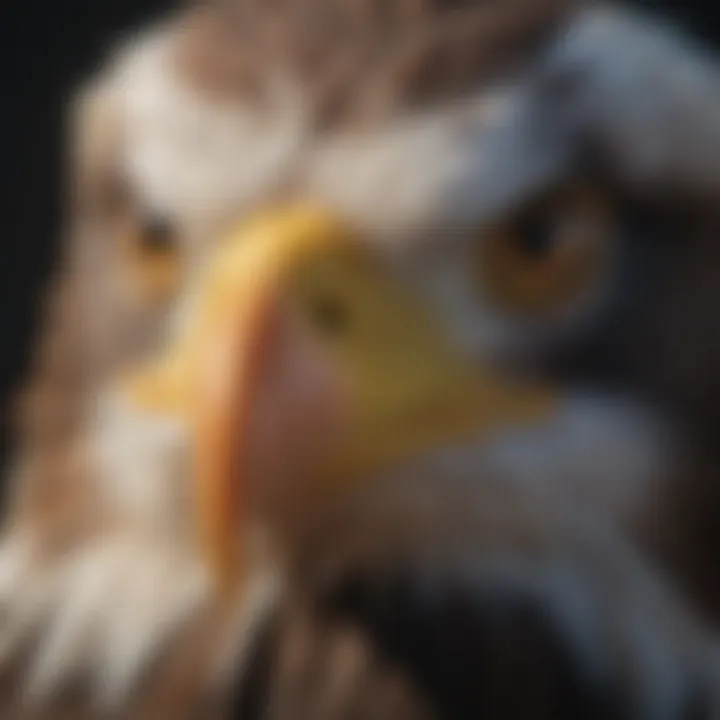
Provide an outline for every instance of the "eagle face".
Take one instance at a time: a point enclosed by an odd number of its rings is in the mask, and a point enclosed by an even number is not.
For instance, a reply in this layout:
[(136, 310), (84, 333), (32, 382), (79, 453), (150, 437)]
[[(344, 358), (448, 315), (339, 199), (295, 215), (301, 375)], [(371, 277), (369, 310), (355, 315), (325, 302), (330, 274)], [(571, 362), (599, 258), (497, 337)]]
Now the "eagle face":
[[(526, 629), (529, 650), (513, 654), (514, 665), (549, 689), (537, 714), (596, 707), (595, 684), (608, 687), (631, 717), (679, 717), (712, 676), (704, 623), (713, 624), (718, 596), (707, 563), (713, 499), (714, 148), (718, 142), (715, 62), (650, 19), (602, 5), (575, 7), (571, 3), (391, 3), (384, 14), (369, 3), (292, 4), (274, 10), (223, 3), (187, 12), (145, 32), (117, 52), (76, 104), (74, 214), (57, 318), (51, 319), (15, 486), (19, 489), (2, 575), (10, 616), (3, 638), (9, 659), (29, 636), (40, 636), (40, 661), (30, 665), (29, 695), (48, 697), (88, 667), (98, 666), (99, 708), (133, 703), (150, 661), (186, 653), (192, 659), (164, 684), (200, 696), (223, 673), (227, 640), (255, 660), (252, 631), (262, 608), (278, 608), (280, 637), (268, 651), (284, 661), (269, 674), (278, 717), (357, 697), (360, 676), (368, 680), (368, 717), (493, 712), (498, 718), (526, 712), (489, 680), (488, 696), (459, 674), (457, 683), (445, 685), (440, 666), (482, 668), (500, 653), (495, 632), (504, 625)], [(400, 471), (342, 498), (282, 509), (280, 553), (262, 526), (244, 602), (230, 613), (216, 612), (210, 569), (195, 536), (192, 426), (178, 413), (154, 413), (135, 403), (121, 381), (183, 338), (203, 305), (203, 284), (231, 229), (287, 205), (313, 205), (348, 229), (398, 286), (421, 298), (464, 363), (551, 389), (557, 403), (532, 424), (504, 425), (500, 433), (417, 452)], [(432, 645), (410, 652), (409, 638), (460, 617), (472, 640), (463, 651)], [(327, 686), (298, 689), (308, 667), (347, 666), (356, 696)], [(46, 402), (77, 410), (74, 424), (47, 414)], [(404, 615), (420, 619), (395, 635), (390, 631)]]

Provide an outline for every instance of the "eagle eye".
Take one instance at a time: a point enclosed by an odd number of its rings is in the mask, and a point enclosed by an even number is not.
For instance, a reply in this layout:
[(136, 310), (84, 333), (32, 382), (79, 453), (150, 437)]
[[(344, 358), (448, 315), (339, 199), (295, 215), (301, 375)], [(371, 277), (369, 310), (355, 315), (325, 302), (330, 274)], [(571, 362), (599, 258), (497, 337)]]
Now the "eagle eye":
[(163, 216), (155, 214), (151, 214), (142, 220), (139, 236), (143, 249), (151, 253), (167, 253), (175, 250), (176, 238), (172, 224), (169, 219)]
[(515, 241), (520, 252), (527, 256), (528, 260), (541, 260), (553, 253), (557, 239), (557, 235), (551, 219), (542, 214), (535, 213), (520, 219), (515, 236)]
[(182, 271), (182, 260), (178, 234), (171, 220), (163, 215), (155, 213), (139, 213), (130, 216), (123, 235), (126, 260), (126, 274), (132, 293), (147, 303), (161, 302), (171, 297), (176, 290)]
[(618, 233), (612, 204), (602, 191), (592, 186), (578, 184), (555, 191), (531, 204), (513, 217), (506, 218), (482, 233), (476, 246), (476, 285), (489, 300), (505, 312), (521, 316), (542, 317), (565, 309), (598, 286), (607, 272)]

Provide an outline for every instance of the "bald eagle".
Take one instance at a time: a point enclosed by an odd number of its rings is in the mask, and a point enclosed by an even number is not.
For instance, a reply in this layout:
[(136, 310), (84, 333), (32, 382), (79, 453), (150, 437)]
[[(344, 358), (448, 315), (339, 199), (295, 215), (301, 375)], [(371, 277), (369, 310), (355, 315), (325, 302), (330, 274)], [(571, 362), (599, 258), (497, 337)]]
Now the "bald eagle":
[(720, 137), (720, 78), (713, 55), (659, 21), (615, 6), (566, 0), (212, 1), (180, 10), (126, 42), (75, 100), (70, 227), (28, 391), (23, 394), (11, 502), (0, 552), (2, 717), (225, 717), (257, 718), (594, 717), (670, 718), (711, 717), (716, 706), (715, 625), (718, 618), (716, 449), (718, 252), (715, 239)]

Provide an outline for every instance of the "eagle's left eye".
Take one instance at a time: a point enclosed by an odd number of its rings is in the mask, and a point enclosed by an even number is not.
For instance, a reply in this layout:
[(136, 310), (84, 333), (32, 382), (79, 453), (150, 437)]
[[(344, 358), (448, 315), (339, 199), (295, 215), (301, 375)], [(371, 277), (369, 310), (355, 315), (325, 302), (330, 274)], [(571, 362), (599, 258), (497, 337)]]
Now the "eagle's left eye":
[(608, 273), (618, 234), (612, 203), (597, 189), (583, 185), (576, 185), (553, 193), (532, 204), (516, 216), (500, 222), (483, 233), (479, 243), (475, 267), (477, 285), (492, 303), (508, 314), (530, 317), (541, 317), (563, 310), (586, 293), (591, 292)]
[(142, 213), (131, 219), (124, 233), (123, 241), (126, 260), (128, 278), (135, 292), (148, 302), (159, 302), (171, 296), (175, 290), (179, 281), (182, 268), (182, 262), (178, 234), (170, 219), (154, 213)]

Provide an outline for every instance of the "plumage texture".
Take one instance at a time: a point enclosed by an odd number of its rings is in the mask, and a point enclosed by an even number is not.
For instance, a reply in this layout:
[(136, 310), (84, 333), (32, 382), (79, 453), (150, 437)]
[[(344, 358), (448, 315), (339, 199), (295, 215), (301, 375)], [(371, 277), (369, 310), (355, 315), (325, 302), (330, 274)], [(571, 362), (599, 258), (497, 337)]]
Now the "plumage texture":
[[(34, 682), (35, 699), (52, 698), (52, 717), (60, 717), (56, 692), (67, 688), (68, 715), (75, 718), (96, 697), (130, 717), (203, 716), (199, 705), (239, 684), (229, 657), (248, 650), (243, 621), (226, 630), (208, 597), (206, 569), (193, 546), (184, 435), (160, 420), (140, 416), (106, 391), (115, 371), (158, 350), (191, 301), (194, 281), (223, 225), (282, 199), (311, 199), (348, 218), (372, 247), (427, 295), (469, 352), (559, 382), (573, 397), (555, 424), (492, 445), (452, 453), (420, 473), (409, 468), (388, 491), (326, 509), (288, 526), (298, 541), (284, 588), (261, 576), (258, 592), (288, 598), (263, 650), (268, 657), (300, 658), (298, 669), (264, 665), (250, 649), (255, 705), (281, 717), (344, 717), (349, 712), (375, 717), (461, 716), (470, 707), (513, 719), (525, 710), (500, 690), (511, 672), (522, 672), (528, 697), (549, 716), (589, 717), (596, 698), (635, 717), (671, 718), (712, 708), (712, 647), (720, 597), (715, 571), (717, 508), (717, 263), (718, 74), (716, 58), (653, 20), (599, 4), (501, 2), (333, 3), (339, 25), (321, 3), (213, 3), (170, 19), (120, 48), (77, 103), (70, 228), (24, 410), (6, 538), (0, 547), (1, 651), (8, 703)], [(620, 257), (597, 286), (539, 322), (506, 313), (476, 285), (477, 254), (500, 221), (524, 219), (532, 199), (578, 175), (591, 176), (609, 198)], [(180, 267), (173, 295), (148, 298), (124, 250), (158, 218), (169, 224)], [(461, 673), (449, 684), (442, 668), (494, 669), (502, 622), (524, 629), (506, 667), (478, 688)], [(589, 611), (608, 632), (578, 648), (590, 623), (572, 619)], [(436, 635), (451, 638), (461, 625), (474, 642), (437, 648)], [(609, 652), (609, 679), (598, 687), (586, 678)], [(304, 673), (319, 673), (338, 656), (333, 682), (314, 684)], [(496, 594), (508, 593), (509, 620), (495, 619)], [(476, 570), (497, 556), (500, 578)], [(302, 23), (294, 14), (305, 10), (329, 21)], [(428, 608), (422, 601), (427, 587), (442, 600)], [(222, 643), (206, 628), (219, 623)], [(347, 64), (328, 61), (346, 53)]]
[(453, 100), (526, 61), (557, 29), (558, 24), (575, 3), (562, 0), (495, 2), (404, 2), (373, 3), (348, 1), (344, 2), (283, 2), (270, 5), (250, 2), (218, 2), (197, 18), (203, 31), (193, 33), (184, 58), (205, 86), (251, 98), (255, 102), (272, 102), (272, 83), (285, 77), (300, 86), (308, 114), (324, 129), (367, 122), (380, 122), (393, 115)]

